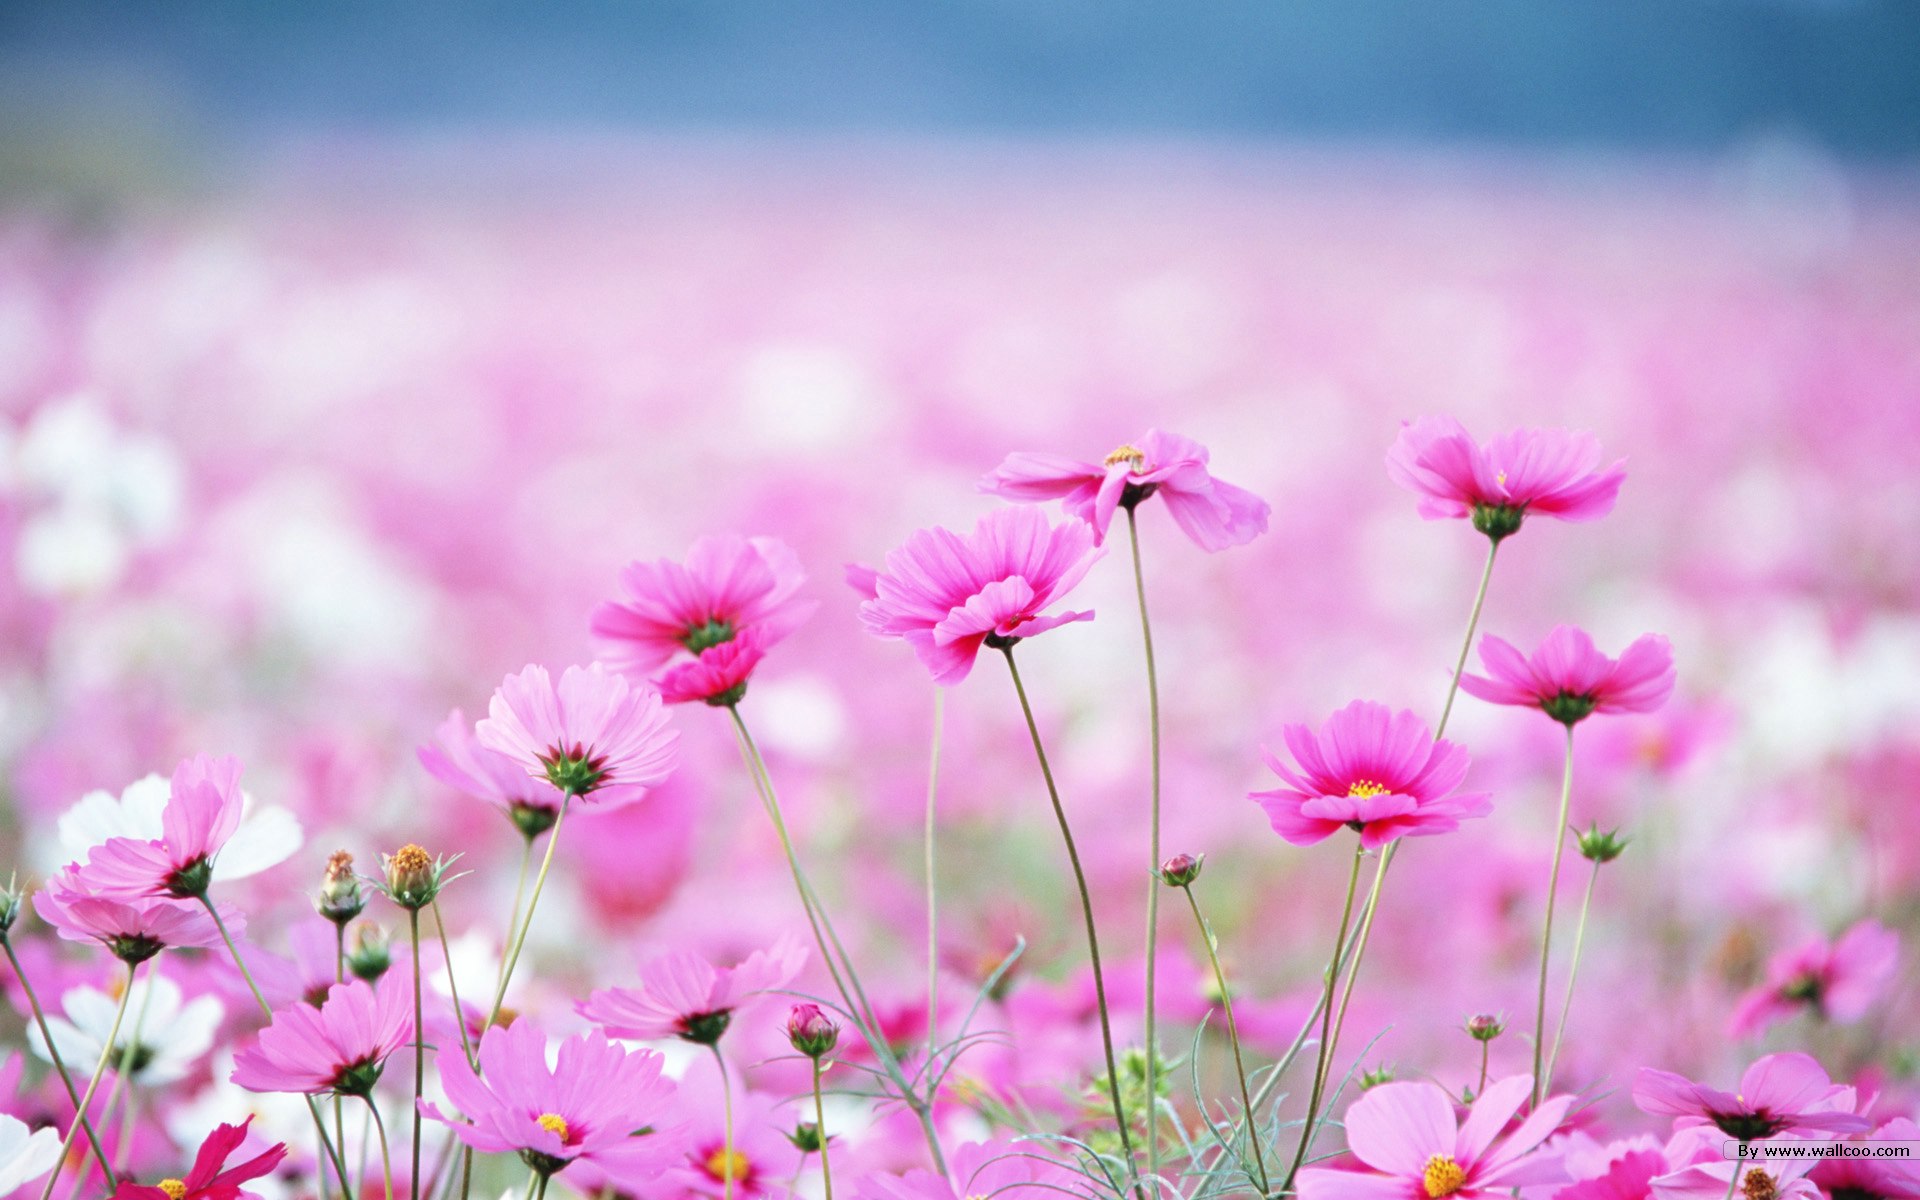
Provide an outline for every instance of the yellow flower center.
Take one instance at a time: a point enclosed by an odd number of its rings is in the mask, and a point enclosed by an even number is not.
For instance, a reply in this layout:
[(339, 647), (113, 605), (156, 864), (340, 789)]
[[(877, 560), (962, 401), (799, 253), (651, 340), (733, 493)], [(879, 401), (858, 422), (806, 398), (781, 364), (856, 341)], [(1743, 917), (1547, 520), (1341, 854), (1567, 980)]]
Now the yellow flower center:
[(722, 1147), (717, 1149), (709, 1156), (704, 1165), (706, 1170), (713, 1178), (723, 1181), (739, 1180), (745, 1178), (751, 1165), (746, 1155), (737, 1149)]
[(409, 843), (398, 850), (391, 858), (391, 866), (394, 872), (413, 874), (427, 871), (432, 865), (432, 858), (420, 845)]
[(1775, 1200), (1778, 1194), (1778, 1190), (1774, 1181), (1764, 1170), (1756, 1167), (1749, 1170), (1742, 1181), (1741, 1190), (1747, 1200)]
[(544, 1129), (554, 1134), (564, 1142), (569, 1137), (569, 1126), (563, 1117), (554, 1113), (543, 1113), (537, 1117), (537, 1123)]
[(1508, 477), (1506, 471), (1498, 471), (1496, 475), (1497, 482), (1503, 487), (1506, 483)]
[(182, 1200), (187, 1190), (184, 1182), (178, 1179), (169, 1178), (161, 1180), (157, 1186), (172, 1200)]
[(1145, 458), (1143, 452), (1131, 444), (1123, 444), (1108, 454), (1103, 461), (1103, 465), (1110, 467), (1126, 462), (1131, 464), (1133, 469), (1139, 469), (1144, 466)]
[(1434, 1155), (1426, 1163), (1423, 1175), (1423, 1185), (1427, 1196), (1435, 1200), (1452, 1195), (1460, 1190), (1466, 1178), (1466, 1172), (1451, 1155)]
[(1383, 794), (1389, 793), (1392, 789), (1370, 780), (1358, 780), (1350, 784), (1349, 796), (1356, 798), (1369, 798)]

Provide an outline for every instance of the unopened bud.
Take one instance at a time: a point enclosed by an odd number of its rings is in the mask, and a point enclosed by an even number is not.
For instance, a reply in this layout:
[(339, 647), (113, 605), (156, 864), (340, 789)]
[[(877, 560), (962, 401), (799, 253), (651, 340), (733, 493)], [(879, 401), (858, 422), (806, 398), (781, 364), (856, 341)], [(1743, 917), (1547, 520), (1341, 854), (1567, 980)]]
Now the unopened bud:
[(1160, 867), (1159, 874), (1162, 881), (1169, 886), (1183, 888), (1189, 886), (1201, 873), (1205, 854), (1196, 856), (1182, 853), (1167, 859)]
[(1382, 1084), (1392, 1082), (1396, 1077), (1395, 1070), (1391, 1064), (1381, 1064), (1375, 1068), (1365, 1072), (1360, 1076), (1359, 1083), (1362, 1091), (1369, 1090)]
[(1479, 1014), (1469, 1018), (1464, 1027), (1469, 1036), (1477, 1042), (1490, 1042), (1501, 1035), (1505, 1030), (1504, 1015), (1486, 1014)]
[(817, 1004), (801, 1003), (792, 1006), (787, 1024), (787, 1034), (795, 1050), (815, 1060), (830, 1052), (837, 1044), (840, 1028)]
[(1597, 864), (1611, 862), (1622, 853), (1629, 839), (1624, 838), (1618, 830), (1602, 832), (1595, 824), (1587, 831), (1580, 833), (1577, 839), (1579, 850), (1583, 857)]
[(388, 936), (382, 928), (376, 925), (364, 923), (357, 926), (347, 953), (347, 966), (354, 976), (369, 983), (377, 982), (391, 966)]
[(315, 902), (316, 910), (324, 917), (337, 925), (343, 926), (361, 913), (366, 905), (366, 899), (354, 870), (352, 855), (344, 850), (337, 850), (329, 856), (320, 890)]
[(785, 1135), (788, 1141), (802, 1154), (819, 1153), (826, 1140), (821, 1134), (819, 1126), (812, 1122), (801, 1122), (790, 1132)]

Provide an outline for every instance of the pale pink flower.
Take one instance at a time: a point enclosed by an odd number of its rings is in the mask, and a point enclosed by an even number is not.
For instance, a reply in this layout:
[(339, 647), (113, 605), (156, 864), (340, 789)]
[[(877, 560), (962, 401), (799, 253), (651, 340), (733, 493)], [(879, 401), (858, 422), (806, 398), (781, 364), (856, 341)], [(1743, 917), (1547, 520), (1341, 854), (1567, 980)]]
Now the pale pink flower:
[(232, 1083), (254, 1092), (369, 1094), (388, 1058), (412, 1037), (413, 991), (407, 973), (395, 970), (383, 976), (377, 987), (356, 979), (332, 986), (324, 1003), (317, 1008), (300, 1001), (275, 1011), (270, 1024), (259, 1033), (256, 1042), (235, 1054)]
[[(122, 898), (100, 895), (90, 882), (84, 869), (68, 866), (34, 896), (34, 909), (62, 938), (73, 941), (96, 941), (108, 947), (116, 956), (129, 963), (139, 963), (167, 948), (210, 948), (222, 945), (222, 939), (213, 918), (199, 902), (177, 900), (162, 896)], [(219, 910), (230, 931), (236, 934), (245, 926), (241, 914), (222, 905)]]
[(861, 617), (872, 634), (906, 640), (940, 685), (955, 685), (967, 676), (982, 645), (998, 648), (1070, 622), (1092, 619), (1092, 611), (1043, 615), (1046, 609), (1077, 585), (1100, 554), (1090, 525), (1076, 520), (1052, 527), (1036, 508), (1019, 507), (998, 510), (981, 519), (966, 538), (942, 528), (917, 531), (888, 555), (875, 583), (876, 595), (861, 606)]
[(856, 1196), (860, 1200), (970, 1200), (974, 1197), (1013, 1197), (1017, 1200), (1038, 1200), (1086, 1194), (1086, 1177), (1044, 1153), (1044, 1143), (1003, 1138), (985, 1142), (963, 1144), (949, 1156), (950, 1181), (930, 1171), (918, 1170), (895, 1176), (874, 1173), (862, 1180)]
[(1358, 831), (1362, 844), (1371, 850), (1403, 836), (1435, 835), (1456, 830), (1462, 820), (1487, 815), (1492, 805), (1486, 793), (1457, 793), (1468, 769), (1469, 755), (1463, 746), (1433, 738), (1430, 728), (1409, 710), (1395, 713), (1378, 703), (1355, 701), (1332, 715), (1317, 733), (1303, 723), (1285, 726), (1282, 736), (1297, 765), (1291, 766), (1270, 751), (1264, 753), (1266, 763), (1288, 786), (1248, 794), (1267, 812), (1274, 831), (1298, 846), (1319, 842), (1344, 826)]
[(1834, 942), (1820, 937), (1774, 958), (1768, 966), (1766, 982), (1746, 995), (1734, 1010), (1730, 1032), (1735, 1037), (1756, 1037), (1772, 1024), (1807, 1009), (1826, 1020), (1841, 1023), (1854, 1021), (1865, 1015), (1895, 976), (1899, 957), (1899, 937), (1877, 921), (1861, 921)]
[(1635, 1103), (1645, 1113), (1674, 1116), (1676, 1128), (1712, 1124), (1734, 1140), (1753, 1141), (1774, 1136), (1848, 1132), (1869, 1128), (1868, 1120), (1854, 1112), (1858, 1100), (1853, 1088), (1833, 1083), (1817, 1061), (1802, 1052), (1763, 1056), (1748, 1067), (1736, 1092), (1729, 1093), (1698, 1084), (1674, 1073), (1642, 1067), (1631, 1090)]
[(1448, 1197), (1472, 1200), (1506, 1194), (1513, 1189), (1567, 1181), (1560, 1153), (1540, 1147), (1564, 1119), (1571, 1097), (1549, 1098), (1508, 1133), (1501, 1135), (1532, 1091), (1530, 1076), (1507, 1076), (1487, 1087), (1461, 1123), (1446, 1090), (1431, 1082), (1393, 1082), (1374, 1087), (1348, 1109), (1344, 1121), (1350, 1151), (1369, 1171), (1305, 1168), (1297, 1180), (1299, 1200), (1443, 1200)]
[(552, 826), (564, 799), (562, 793), (546, 778), (533, 776), (516, 759), (481, 744), (463, 712), (456, 708), (436, 730), (433, 741), (419, 746), (416, 753), (423, 767), (437, 780), (501, 810), (523, 834), (532, 837)]
[(532, 777), (546, 779), (562, 791), (605, 805), (636, 800), (669, 776), (677, 762), (679, 733), (666, 728), (667, 718), (659, 696), (651, 689), (634, 686), (596, 664), (568, 667), (556, 688), (545, 668), (534, 664), (505, 679), (490, 701), (489, 715), (475, 726), (479, 745), (511, 757)]
[(1519, 429), (1497, 436), (1483, 445), (1477, 444), (1456, 420), (1432, 415), (1403, 425), (1385, 461), (1390, 479), (1421, 497), (1417, 510), (1425, 519), (1470, 518), (1477, 529), (1498, 541), (1518, 530), (1525, 516), (1537, 514), (1575, 522), (1598, 519), (1611, 511), (1625, 476), (1625, 459), (1602, 469), (1600, 444), (1591, 433), (1556, 429)]
[(806, 950), (791, 937), (783, 937), (771, 948), (752, 953), (734, 968), (717, 967), (700, 955), (680, 950), (649, 962), (640, 968), (641, 987), (600, 989), (577, 1007), (582, 1016), (601, 1025), (616, 1037), (645, 1039), (678, 1038), (703, 1044), (715, 1043), (726, 1030), (735, 1011), (755, 994), (783, 986), (796, 976), (806, 960)]
[(1732, 1193), (1746, 1200), (1820, 1200), (1821, 1192), (1806, 1176), (1818, 1160), (1811, 1158), (1780, 1158), (1742, 1162), (1729, 1160), (1701, 1162), (1653, 1179), (1649, 1187), (1653, 1200), (1723, 1200)]
[(88, 877), (100, 895), (197, 897), (204, 894), (211, 881), (214, 860), (239, 825), (244, 812), (244, 799), (239, 785), (240, 761), (232, 756), (214, 758), (203, 754), (181, 762), (172, 775), (169, 798), (162, 812), (162, 838), (155, 840), (115, 837), (90, 850), (86, 867)]
[(1208, 469), (1209, 450), (1193, 440), (1153, 429), (1134, 442), (1119, 446), (1097, 464), (1050, 453), (1015, 452), (980, 481), (980, 490), (1020, 501), (1063, 500), (1063, 510), (1093, 526), (1096, 543), (1104, 541), (1116, 511), (1158, 495), (1181, 530), (1202, 549), (1216, 551), (1246, 543), (1266, 530), (1270, 509), (1266, 502), (1246, 490), (1212, 477)]
[(480, 1072), (476, 1073), (457, 1044), (441, 1049), (435, 1057), (445, 1095), (461, 1116), (449, 1117), (427, 1099), (418, 1103), (421, 1114), (447, 1125), (464, 1144), (483, 1153), (517, 1153), (529, 1167), (547, 1177), (576, 1163), (591, 1164), (607, 1180), (629, 1186), (645, 1182), (679, 1159), (681, 1143), (666, 1127), (670, 1122), (674, 1084), (662, 1077), (663, 1056), (652, 1050), (627, 1051), (596, 1030), (566, 1038), (560, 1045), (555, 1063), (549, 1066), (546, 1037), (528, 1019), (487, 1030), (478, 1049)]
[(1671, 647), (1666, 637), (1650, 634), (1638, 638), (1614, 661), (1598, 651), (1589, 634), (1565, 624), (1556, 626), (1529, 657), (1509, 643), (1490, 634), (1482, 639), (1479, 654), (1489, 676), (1462, 675), (1460, 689), (1495, 704), (1540, 708), (1554, 719), (1570, 726), (1595, 713), (1652, 712), (1664, 705), (1674, 690), (1676, 675)]

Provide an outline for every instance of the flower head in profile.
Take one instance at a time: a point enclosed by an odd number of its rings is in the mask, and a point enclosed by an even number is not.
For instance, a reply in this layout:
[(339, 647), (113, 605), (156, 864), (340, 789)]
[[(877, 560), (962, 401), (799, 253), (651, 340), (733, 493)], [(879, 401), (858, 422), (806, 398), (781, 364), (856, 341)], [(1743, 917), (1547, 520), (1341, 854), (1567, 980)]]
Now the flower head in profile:
[(189, 1171), (182, 1178), (167, 1178), (152, 1186), (121, 1180), (110, 1200), (233, 1200), (250, 1195), (241, 1185), (274, 1172), (289, 1150), (282, 1142), (232, 1168), (225, 1167), (227, 1159), (244, 1143), (251, 1120), (250, 1116), (240, 1124), (221, 1124), (204, 1140)]
[(1428, 1082), (1390, 1082), (1373, 1088), (1347, 1110), (1345, 1122), (1349, 1150), (1368, 1172), (1304, 1168), (1297, 1179), (1299, 1200), (1382, 1200), (1389, 1196), (1431, 1200), (1478, 1200), (1533, 1185), (1562, 1183), (1568, 1179), (1560, 1154), (1540, 1148), (1564, 1118), (1570, 1097), (1550, 1097), (1509, 1132), (1504, 1132), (1530, 1094), (1529, 1076), (1511, 1076), (1490, 1084), (1472, 1106), (1464, 1122), (1457, 1121), (1452, 1100), (1441, 1086)]
[(766, 634), (763, 629), (749, 628), (723, 643), (709, 647), (692, 660), (674, 665), (660, 676), (658, 684), (663, 701), (669, 704), (699, 702), (718, 707), (736, 704), (744, 697), (749, 679), (766, 654)]
[[(222, 945), (221, 934), (210, 914), (199, 903), (154, 896), (122, 899), (99, 894), (85, 869), (67, 866), (33, 897), (35, 910), (62, 938), (73, 941), (98, 941), (128, 965), (140, 963), (168, 948), (208, 948)], [(245, 925), (241, 914), (222, 905), (218, 909), (229, 930), (237, 934)]]
[(1345, 826), (1357, 831), (1365, 848), (1374, 849), (1400, 837), (1440, 834), (1456, 830), (1462, 820), (1486, 815), (1492, 808), (1487, 794), (1456, 792), (1468, 769), (1469, 755), (1463, 746), (1433, 738), (1430, 729), (1411, 711), (1394, 712), (1375, 702), (1355, 701), (1332, 715), (1317, 733), (1304, 724), (1286, 725), (1282, 736), (1294, 761), (1292, 765), (1268, 751), (1265, 762), (1285, 782), (1283, 787), (1248, 794), (1266, 811), (1275, 832), (1296, 845), (1313, 845)]
[(940, 685), (951, 686), (966, 678), (982, 645), (999, 648), (1067, 623), (1091, 619), (1092, 611), (1044, 615), (1047, 609), (1079, 583), (1099, 555), (1091, 525), (1075, 520), (1052, 527), (1036, 508), (1018, 507), (998, 510), (981, 519), (971, 534), (964, 537), (942, 528), (917, 531), (888, 555), (875, 580), (875, 597), (863, 603), (860, 614), (870, 633), (905, 640)]
[[(629, 677), (642, 678), (677, 659), (689, 660), (656, 682), (668, 704), (696, 700), (730, 704), (743, 694), (747, 678), (764, 653), (799, 627), (818, 605), (797, 595), (806, 578), (792, 549), (776, 539), (722, 536), (696, 540), (683, 561), (632, 562), (621, 574), (621, 598), (601, 603), (591, 615), (591, 629), (600, 646), (600, 659)], [(739, 648), (709, 660), (710, 653), (748, 635), (753, 649)], [(696, 686), (724, 677), (725, 684), (700, 695)], [(688, 671), (695, 664), (706, 664), (704, 671)], [(731, 693), (732, 701), (714, 699)]]
[(515, 758), (482, 745), (462, 711), (455, 708), (436, 730), (431, 741), (418, 747), (417, 757), (430, 776), (470, 797), (483, 801), (501, 810), (523, 835), (532, 839), (551, 827), (557, 819), (563, 795), (544, 775), (534, 777)]
[(609, 673), (597, 664), (568, 667), (556, 687), (546, 669), (535, 664), (504, 680), (490, 702), (489, 715), (475, 726), (480, 745), (513, 758), (530, 776), (547, 780), (558, 790), (605, 806), (637, 800), (671, 774), (678, 757), (678, 733), (666, 728), (667, 719), (658, 694)]
[[(119, 837), (138, 843), (156, 842), (190, 850), (189, 805), (175, 806), (174, 795), (182, 793), (212, 802), (200, 808), (217, 808), (223, 823), (231, 814), (227, 807), (237, 802), (241, 815), (220, 845), (204, 848), (212, 862), (211, 881), (220, 882), (249, 877), (285, 861), (302, 846), (303, 834), (298, 820), (286, 808), (252, 805), (237, 786), (238, 760), (230, 758), (213, 759), (203, 755), (180, 763), (172, 780), (150, 774), (125, 787), (117, 798), (103, 789), (90, 792), (59, 818), (58, 831), (62, 849), (72, 861), (83, 861), (93, 849)], [(166, 813), (174, 808), (171, 824)]]
[(1266, 502), (1244, 489), (1214, 478), (1208, 470), (1208, 448), (1187, 438), (1152, 429), (1133, 442), (1119, 445), (1098, 464), (1049, 453), (1014, 452), (979, 482), (981, 491), (1019, 501), (1040, 502), (1061, 498), (1065, 511), (1093, 526), (1096, 544), (1105, 539), (1117, 509), (1130, 509), (1157, 495), (1183, 533), (1204, 550), (1217, 551), (1246, 543), (1267, 529), (1270, 509)]
[(1624, 459), (1602, 469), (1600, 444), (1591, 433), (1556, 429), (1518, 429), (1479, 444), (1452, 418), (1429, 416), (1403, 425), (1386, 459), (1388, 475), (1395, 483), (1421, 496), (1418, 509), (1425, 519), (1466, 518), (1496, 542), (1517, 531), (1527, 516), (1539, 515), (1577, 522), (1602, 518), (1612, 509), (1625, 476)]
[(1737, 1092), (1726, 1092), (1699, 1084), (1671, 1072), (1642, 1067), (1631, 1090), (1636, 1105), (1645, 1113), (1674, 1116), (1676, 1128), (1711, 1124), (1733, 1140), (1753, 1141), (1769, 1137), (1853, 1132), (1867, 1129), (1871, 1122), (1854, 1112), (1858, 1098), (1853, 1088), (1833, 1083), (1817, 1060), (1798, 1052), (1769, 1055), (1755, 1061), (1744, 1073)]
[(716, 1043), (730, 1023), (735, 1012), (754, 994), (783, 986), (798, 974), (807, 952), (792, 938), (784, 937), (768, 950), (755, 951), (733, 968), (717, 967), (703, 957), (689, 952), (675, 952), (645, 964), (640, 968), (640, 988), (608, 988), (594, 992), (577, 1010), (616, 1037), (644, 1039), (676, 1038), (702, 1044)]
[(1651, 1200), (1723, 1200), (1730, 1195), (1737, 1195), (1743, 1200), (1820, 1200), (1822, 1193), (1806, 1176), (1817, 1160), (1812, 1158), (1783, 1158), (1757, 1161), (1709, 1161), (1696, 1163), (1653, 1179), (1650, 1184)]
[(249, 1091), (366, 1096), (377, 1081), (389, 1056), (411, 1039), (413, 995), (409, 978), (396, 971), (385, 976), (377, 987), (357, 979), (335, 985), (318, 1008), (299, 1001), (277, 1010), (254, 1044), (243, 1048), (235, 1055), (232, 1082)]
[(1650, 634), (1638, 638), (1615, 660), (1599, 652), (1589, 634), (1564, 623), (1554, 628), (1530, 657), (1507, 642), (1490, 634), (1482, 639), (1479, 651), (1487, 676), (1462, 675), (1460, 689), (1491, 703), (1538, 708), (1569, 727), (1595, 713), (1652, 712), (1664, 705), (1674, 690), (1676, 675), (1671, 647), (1666, 637)]
[(205, 894), (214, 877), (215, 861), (239, 827), (245, 806), (239, 783), (240, 764), (237, 758), (200, 755), (180, 763), (171, 780), (168, 798), (161, 813), (161, 832), (158, 838), (112, 837), (90, 850), (85, 869), (99, 894), (127, 897), (164, 895), (179, 898), (196, 898)]
[(446, 1097), (460, 1117), (446, 1116), (432, 1101), (419, 1101), (420, 1114), (447, 1125), (464, 1144), (483, 1153), (517, 1153), (531, 1169), (549, 1177), (577, 1162), (595, 1167), (610, 1181), (629, 1186), (647, 1181), (678, 1160), (678, 1139), (662, 1128), (671, 1122), (674, 1085), (662, 1077), (663, 1056), (652, 1050), (625, 1050), (596, 1030), (566, 1038), (550, 1066), (545, 1035), (528, 1020), (486, 1030), (478, 1050), (480, 1071), (476, 1073), (457, 1044), (441, 1050), (436, 1059)]
[(1899, 937), (1877, 921), (1861, 921), (1836, 940), (1817, 938), (1775, 957), (1768, 966), (1765, 982), (1742, 998), (1731, 1019), (1731, 1034), (1736, 1037), (1755, 1037), (1775, 1023), (1806, 1010), (1835, 1023), (1853, 1022), (1866, 1014), (1893, 979), (1899, 960)]

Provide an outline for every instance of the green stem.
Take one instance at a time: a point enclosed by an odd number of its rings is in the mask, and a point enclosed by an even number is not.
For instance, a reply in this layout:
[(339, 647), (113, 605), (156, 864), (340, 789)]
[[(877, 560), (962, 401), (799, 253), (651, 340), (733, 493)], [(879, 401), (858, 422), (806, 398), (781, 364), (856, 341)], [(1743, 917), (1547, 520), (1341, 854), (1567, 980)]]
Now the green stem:
[(1310, 1148), (1333, 1054), (1331, 1031), (1333, 1012), (1332, 996), (1340, 977), (1342, 965), (1341, 958), (1353, 912), (1361, 863), (1365, 854), (1364, 847), (1357, 842), (1345, 896), (1342, 916), (1327, 974), (1322, 1015), (1321, 1043), (1307, 1111), (1303, 1122), (1300, 1142), (1281, 1188), (1283, 1192), (1291, 1190), (1294, 1179)]
[(80, 1126), (86, 1134), (90, 1145), (110, 1187), (117, 1186), (117, 1178), (109, 1163), (109, 1159), (80, 1101), (80, 1095), (50, 1034), (44, 1011), (7, 935), (0, 933), (0, 946), (21, 985), (51, 1061), (78, 1116)]
[(1499, 544), (1498, 540), (1490, 539), (1489, 550), (1475, 596), (1465, 636), (1452, 676), (1441, 716), (1435, 732), (1436, 741), (1444, 734), (1458, 691), (1459, 685), (1488, 592)]
[[(1122, 1150), (1130, 1171), (1137, 1171), (1128, 1121), (1120, 1095), (1118, 1073), (1091, 896), (1068, 819), (1057, 788), (1030, 703), (1014, 658), (1012, 644), (1000, 645), (1010, 672), (1062, 837), (1078, 892), (1088, 942), (1107, 1073), (1108, 1088)], [(1136, 1176), (1135, 1189), (1144, 1200), (1145, 1193)]]
[(1482, 1060), (1480, 1065), (1479, 1080), (1475, 1093), (1476, 1099), (1485, 1092), (1488, 1076), (1491, 1039), (1482, 1039)]
[(465, 1016), (459, 996), (449, 942), (436, 898), (430, 904), (434, 915), (437, 937), (442, 948), (453, 1008), (456, 1016), (456, 1023), (464, 1054), (470, 1065), (474, 1065), (474, 1052), (466, 1025)]
[(1330, 1046), (1337, 1046), (1344, 1029), (1344, 1023), (1362, 962), (1361, 958), (1373, 920), (1378, 908), (1379, 897), (1391, 854), (1382, 853), (1361, 914), (1358, 943), (1346, 966), (1346, 980), (1342, 988), (1339, 1004), (1335, 1012)]
[(733, 1131), (733, 1110), (730, 1078), (716, 1041), (708, 1044), (718, 1071), (722, 1087), (724, 1119), (723, 1164), (723, 1200), (733, 1200), (735, 1165)]
[(388, 1141), (383, 1121), (370, 1093), (363, 1097), (373, 1122), (377, 1135), (381, 1153), (385, 1191), (383, 1200), (395, 1200), (392, 1168)]
[[(1217, 952), (1211, 928), (1203, 915), (1191, 885), (1183, 886), (1205, 946), (1217, 989), (1220, 994), (1244, 1110), (1251, 1130), (1253, 1108), (1243, 1055), (1232, 1006), (1231, 995)], [(1256, 1168), (1261, 1196), (1266, 1196), (1271, 1189), (1264, 1163), (1264, 1153), (1257, 1136), (1249, 1136), (1249, 1152)]]
[(1592, 901), (1601, 863), (1595, 861), (1592, 867), (1576, 926), (1576, 934), (1563, 1003), (1552, 1047), (1547, 1057), (1544, 1075), (1547, 1080), (1551, 1078), (1568, 1021), (1575, 982), (1582, 955), (1585, 933)]
[(1546, 1090), (1547, 1080), (1542, 1066), (1545, 1050), (1544, 1025), (1550, 952), (1559, 877), (1568, 827), (1573, 765), (1574, 725), (1566, 726), (1566, 744), (1560, 805), (1556, 825), (1555, 845), (1550, 875), (1542, 939), (1537, 993), (1533, 1067), (1532, 1105), (1537, 1108)]
[(572, 793), (563, 793), (562, 804), (549, 834), (541, 865), (510, 953), (504, 964), (489, 1013), (482, 1027), (482, 1033), (496, 1021), (503, 1004), (505, 995), (526, 943), (546, 881), (550, 873), (564, 820), (573, 798)]
[(937, 913), (936, 838), (937, 787), (943, 738), (945, 688), (934, 689), (933, 727), (924, 821), (924, 861), (927, 925), (927, 1059), (930, 1070), (937, 1052), (938, 984), (938, 936)]
[(70, 1124), (63, 1140), (60, 1153), (40, 1195), (40, 1200), (47, 1200), (51, 1196), (72, 1147), (76, 1135), (85, 1123), (84, 1118), (113, 1054), (120, 1027), (128, 1007), (138, 970), (137, 965), (129, 965), (126, 990), (122, 994), (111, 1026), (92, 1076), (76, 1107), (77, 1119)]
[[(344, 982), (346, 968), (345, 935), (346, 922), (335, 922), (336, 936), (336, 983)], [(344, 1148), (344, 1134), (343, 1099), (336, 1092), (332, 1098), (335, 1144)], [(328, 1187), (326, 1183), (326, 1173), (324, 1169), (317, 1172), (322, 1200), (327, 1200)]]
[(496, 991), (502, 991), (505, 985), (506, 963), (506, 953), (519, 926), (526, 885), (530, 871), (535, 837), (526, 835), (523, 839), (523, 846), (509, 918), (506, 928), (507, 941), (503, 946), (503, 951), (495, 985)]
[(1129, 541), (1145, 660), (1149, 704), (1151, 780), (1149, 855), (1144, 1006), (1145, 1084), (1148, 1108), (1145, 1134), (1148, 1176), (1153, 1179), (1159, 1175), (1158, 1102), (1157, 1079), (1158, 1057), (1156, 1017), (1157, 948), (1160, 891), (1163, 886), (1157, 875), (1162, 856), (1162, 763), (1160, 703), (1157, 674), (1135, 506), (1126, 505)]
[(821, 1082), (822, 1072), (820, 1060), (816, 1057), (812, 1059), (812, 1078), (814, 1102), (816, 1114), (816, 1129), (820, 1145), (820, 1154), (825, 1200), (832, 1200), (832, 1185), (828, 1147), (828, 1137), (824, 1123), (824, 1111)]
[[(424, 1094), (424, 1054), (425, 1050), (421, 960), (419, 907), (408, 907), (409, 916), (414, 1004), (414, 1024), (413, 1039), (415, 1052), (414, 1101), (412, 1108), (411, 1155), (409, 1181), (411, 1190), (417, 1190), (421, 1179), (421, 1119), (419, 1102)], [(464, 1029), (464, 1018), (455, 1008), (456, 1023)], [(389, 1181), (389, 1200), (393, 1200)]]

